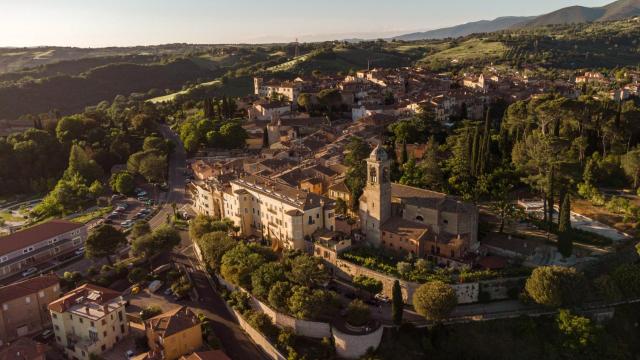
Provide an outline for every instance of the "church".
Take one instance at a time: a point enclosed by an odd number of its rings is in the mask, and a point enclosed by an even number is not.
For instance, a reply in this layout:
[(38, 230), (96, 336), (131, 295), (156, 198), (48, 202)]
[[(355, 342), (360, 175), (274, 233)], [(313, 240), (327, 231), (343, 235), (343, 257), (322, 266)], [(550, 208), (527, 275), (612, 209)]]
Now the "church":
[(443, 265), (455, 267), (467, 265), (470, 253), (477, 251), (479, 247), (478, 236), (478, 208), (470, 203), (464, 202), (453, 196), (390, 182), (390, 173), (391, 161), (387, 153), (381, 146), (377, 146), (371, 153), (367, 161), (367, 180), (363, 194), (359, 200), (359, 213), (362, 231), (369, 243), (375, 246), (404, 252), (429, 259)]

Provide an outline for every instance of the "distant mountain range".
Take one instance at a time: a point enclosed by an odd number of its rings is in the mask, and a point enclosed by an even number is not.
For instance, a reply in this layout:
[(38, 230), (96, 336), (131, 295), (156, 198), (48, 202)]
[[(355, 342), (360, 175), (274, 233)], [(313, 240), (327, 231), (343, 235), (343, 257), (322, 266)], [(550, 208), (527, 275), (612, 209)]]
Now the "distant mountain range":
[(513, 28), (532, 27), (557, 24), (581, 23), (599, 21), (617, 20), (636, 16), (640, 16), (640, 0), (619, 0), (610, 4), (600, 7), (592, 7), (574, 6), (563, 8), (553, 12), (539, 16), (529, 17), (512, 16), (510, 17), (500, 17), (493, 20), (484, 20), (430, 31), (413, 33), (394, 37), (395, 40), (413, 41), (418, 40), (452, 38), (469, 35), (474, 33), (493, 32)]

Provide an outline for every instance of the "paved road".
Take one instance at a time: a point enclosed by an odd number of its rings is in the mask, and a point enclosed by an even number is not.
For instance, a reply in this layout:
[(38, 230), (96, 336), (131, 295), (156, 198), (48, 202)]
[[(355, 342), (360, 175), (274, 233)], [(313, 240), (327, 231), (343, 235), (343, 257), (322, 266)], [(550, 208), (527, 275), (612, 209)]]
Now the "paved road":
[(166, 125), (161, 125), (159, 130), (165, 138), (171, 140), (176, 144), (174, 152), (170, 156), (169, 160), (168, 179), (169, 192), (167, 193), (165, 201), (161, 206), (160, 210), (149, 222), (150, 227), (154, 229), (166, 223), (167, 215), (173, 213), (172, 202), (179, 208), (183, 207), (185, 200), (185, 179), (183, 173), (185, 171), (186, 157), (186, 152), (182, 143), (178, 136)]
[(213, 289), (205, 272), (201, 270), (197, 263), (193, 250), (193, 246), (189, 246), (181, 251), (182, 259), (179, 261), (186, 266), (190, 274), (199, 297), (198, 302), (186, 301), (185, 304), (194, 309), (195, 312), (202, 312), (213, 321), (213, 326), (215, 334), (219, 337), (223, 345), (225, 352), (233, 359), (243, 360), (244, 359), (268, 360), (269, 358), (250, 339), (235, 321), (233, 317), (226, 308), (224, 301), (218, 293)]
[[(178, 249), (183, 256), (184, 261), (179, 261), (188, 267), (200, 298), (198, 302), (183, 302), (198, 312), (202, 312), (213, 321), (215, 334), (219, 337), (227, 354), (233, 359), (243, 360), (248, 359), (265, 360), (269, 359), (250, 339), (235, 321), (227, 309), (223, 300), (217, 292), (211, 287), (206, 275), (197, 265), (192, 243), (187, 233), (181, 232), (182, 242)], [(182, 208), (185, 203), (185, 179), (184, 174), (186, 163), (186, 152), (178, 136), (165, 125), (161, 125), (160, 131), (165, 138), (173, 141), (176, 145), (175, 150), (169, 160), (168, 182), (169, 190), (165, 202), (158, 213), (149, 222), (151, 229), (156, 228), (166, 223), (167, 214), (173, 214), (171, 203), (175, 203), (178, 209)]]

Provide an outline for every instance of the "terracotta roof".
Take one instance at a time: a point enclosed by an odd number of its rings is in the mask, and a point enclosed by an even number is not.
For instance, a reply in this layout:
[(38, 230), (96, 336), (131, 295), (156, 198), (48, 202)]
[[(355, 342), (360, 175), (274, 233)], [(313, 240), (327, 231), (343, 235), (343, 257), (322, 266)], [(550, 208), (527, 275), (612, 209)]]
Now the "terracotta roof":
[(463, 202), (454, 197), (444, 194), (428, 190), (408, 186), (394, 183), (392, 185), (392, 197), (398, 198), (411, 205), (436, 209), (443, 211), (455, 213), (472, 213), (476, 211), (476, 207), (472, 203)]
[(121, 292), (91, 284), (85, 284), (65, 294), (59, 299), (49, 304), (48, 309), (58, 312), (65, 312), (70, 307), (75, 304), (74, 299), (84, 296), (87, 300), (87, 295), (92, 292), (96, 292), (100, 293), (100, 298), (95, 300), (90, 301), (100, 304), (104, 304), (122, 295)]
[(26, 247), (68, 232), (84, 227), (85, 225), (64, 220), (54, 220), (34, 226), (30, 228), (0, 238), (0, 254), (7, 254), (21, 249)]
[(6, 286), (0, 287), (0, 303), (4, 303), (18, 298), (25, 297), (30, 294), (34, 294), (41, 290), (48, 288), (57, 284), (59, 284), (59, 278), (53, 274), (51, 275), (44, 275), (15, 283)]
[(186, 356), (182, 356), (180, 360), (232, 360), (221, 350), (214, 350), (212, 351), (198, 352), (194, 352), (193, 354)]
[(333, 185), (329, 188), (330, 192), (332, 189), (333, 191), (345, 193), (350, 194), (350, 191), (346, 185), (345, 182), (340, 182)]
[(259, 192), (272, 198), (279, 200), (295, 207), (300, 210), (305, 210), (317, 208), (323, 205), (330, 205), (334, 201), (324, 197), (313, 193), (307, 192), (265, 177), (254, 175), (250, 175), (231, 182), (243, 188), (251, 189), (253, 191)]
[(0, 349), (0, 360), (45, 360), (45, 354), (48, 349), (46, 345), (35, 341), (26, 337), (22, 337), (7, 345), (1, 348)]
[(419, 223), (407, 220), (400, 217), (392, 217), (381, 226), (381, 230), (387, 232), (406, 237), (415, 240), (419, 241), (427, 235), (429, 231), (429, 227), (424, 224)]
[(169, 311), (147, 320), (147, 323), (155, 333), (165, 338), (196, 326), (200, 326), (200, 322), (197, 316), (186, 306), (182, 306), (173, 310)]

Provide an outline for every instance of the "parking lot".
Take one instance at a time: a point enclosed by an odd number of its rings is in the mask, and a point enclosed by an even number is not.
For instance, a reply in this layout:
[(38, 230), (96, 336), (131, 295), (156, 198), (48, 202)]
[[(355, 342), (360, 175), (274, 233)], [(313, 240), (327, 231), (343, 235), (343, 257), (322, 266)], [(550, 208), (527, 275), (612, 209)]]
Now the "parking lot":
[(153, 200), (149, 200), (144, 195), (143, 197), (133, 198), (119, 198), (117, 197), (113, 198), (113, 204), (114, 208), (113, 212), (107, 215), (103, 222), (105, 224), (109, 224), (123, 231), (131, 228), (136, 221), (144, 220), (147, 221), (152, 215), (155, 209)]

